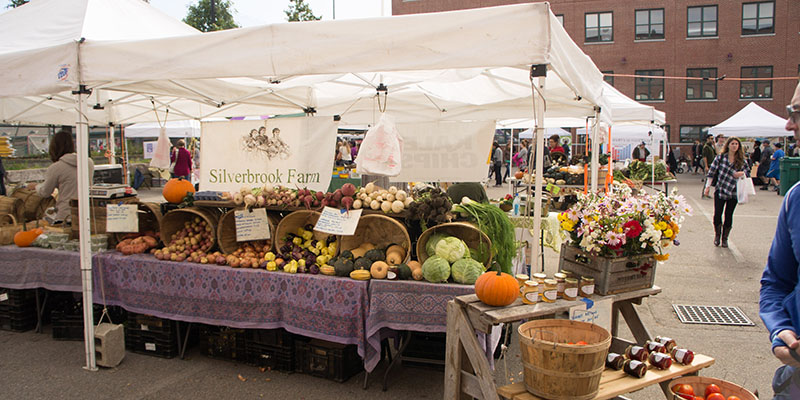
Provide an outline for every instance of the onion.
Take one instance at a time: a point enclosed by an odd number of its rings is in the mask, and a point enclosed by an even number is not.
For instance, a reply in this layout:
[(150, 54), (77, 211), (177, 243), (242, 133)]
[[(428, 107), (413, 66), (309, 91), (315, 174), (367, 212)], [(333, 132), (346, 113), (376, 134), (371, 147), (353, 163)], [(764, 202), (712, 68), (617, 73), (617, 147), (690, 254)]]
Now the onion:
[(257, 198), (257, 204), (260, 208), (261, 207), (265, 206), (266, 202), (266, 198), (263, 195), (259, 195)]
[(365, 187), (365, 190), (367, 194), (372, 194), (375, 190), (375, 186), (373, 182), (369, 182)]
[(385, 200), (386, 200), (390, 202), (394, 202), (396, 198), (394, 194), (389, 193), (389, 194), (385, 196)]
[(257, 203), (257, 200), (255, 196), (251, 194), (248, 194), (244, 196), (244, 203), (247, 207), (251, 207)]
[(240, 206), (244, 203), (244, 197), (240, 192), (236, 192), (233, 196), (233, 200), (235, 205)]
[(273, 185), (268, 183), (262, 188), (262, 192), (268, 193), (272, 193), (274, 192), (274, 188)]
[(374, 210), (376, 210), (380, 208), (381, 207), (381, 203), (376, 200), (372, 200), (370, 204), (370, 208)]
[(388, 191), (390, 194), (394, 194), (398, 191), (397, 187), (393, 186), (390, 186), (388, 190)]
[(392, 212), (397, 213), (399, 213), (403, 211), (404, 207), (404, 205), (402, 201), (396, 200), (391, 204), (391, 208)]
[(381, 210), (385, 213), (389, 213), (391, 211), (392, 203), (391, 203), (388, 201), (383, 201), (380, 206)]
[(413, 198), (409, 197), (407, 197), (403, 202), (403, 203), (406, 207), (410, 205), (413, 201)]
[(353, 203), (352, 207), (355, 209), (361, 209), (362, 207), (362, 200), (358, 199), (356, 199)]
[(383, 196), (381, 195), (379, 195), (375, 197), (375, 201), (376, 200), (380, 202), (383, 202), (385, 200)]
[(407, 194), (406, 192), (402, 190), (398, 190), (395, 194), (395, 198), (396, 200), (405, 201)]

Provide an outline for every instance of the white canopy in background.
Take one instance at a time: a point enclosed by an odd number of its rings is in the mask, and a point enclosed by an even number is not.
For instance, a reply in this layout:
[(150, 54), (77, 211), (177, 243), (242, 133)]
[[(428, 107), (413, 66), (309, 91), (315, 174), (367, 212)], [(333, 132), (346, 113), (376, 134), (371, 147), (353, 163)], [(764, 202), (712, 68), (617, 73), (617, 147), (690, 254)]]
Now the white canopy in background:
[(723, 134), (724, 136), (747, 137), (775, 137), (792, 136), (793, 133), (785, 130), (786, 120), (766, 110), (758, 105), (754, 102), (751, 102), (739, 111), (724, 121), (710, 128), (709, 133), (713, 135)]
[[(176, 121), (167, 121), (165, 125), (167, 136), (171, 138), (199, 138), (201, 132), (200, 121), (194, 120), (178, 120)], [(149, 138), (158, 137), (160, 132), (160, 123), (136, 123), (125, 128), (125, 138)]]
[[(548, 138), (553, 135), (566, 136), (571, 136), (570, 132), (560, 128), (545, 128), (545, 138)], [(533, 138), (533, 129), (528, 129), (518, 134), (520, 139), (529, 139)]]
[[(666, 133), (663, 128), (655, 126), (628, 124), (621, 124), (619, 125), (614, 125), (611, 129), (612, 142), (614, 146), (632, 144), (638, 144), (643, 141), (647, 143), (659, 143), (659, 141), (663, 141), (667, 138)], [(603, 127), (601, 132), (606, 132), (606, 134), (601, 134), (602, 141), (605, 142), (607, 137), (607, 127)], [(586, 128), (581, 128), (576, 131), (578, 135), (586, 135)]]

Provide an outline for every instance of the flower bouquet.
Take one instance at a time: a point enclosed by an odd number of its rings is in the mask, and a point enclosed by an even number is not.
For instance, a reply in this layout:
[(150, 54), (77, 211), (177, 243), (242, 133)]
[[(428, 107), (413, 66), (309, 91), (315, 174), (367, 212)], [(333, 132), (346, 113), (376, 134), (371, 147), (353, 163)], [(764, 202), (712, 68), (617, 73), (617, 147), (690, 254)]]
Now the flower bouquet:
[(684, 215), (691, 215), (692, 210), (683, 196), (677, 194), (677, 190), (673, 190), (669, 195), (662, 193), (648, 194), (644, 193), (634, 194), (630, 187), (614, 181), (612, 193), (579, 195), (578, 202), (558, 217), (562, 231), (566, 232), (572, 245), (594, 255), (606, 257), (622, 257), (653, 253), (656, 260), (665, 262), (669, 257), (668, 246), (680, 244), (677, 238)]

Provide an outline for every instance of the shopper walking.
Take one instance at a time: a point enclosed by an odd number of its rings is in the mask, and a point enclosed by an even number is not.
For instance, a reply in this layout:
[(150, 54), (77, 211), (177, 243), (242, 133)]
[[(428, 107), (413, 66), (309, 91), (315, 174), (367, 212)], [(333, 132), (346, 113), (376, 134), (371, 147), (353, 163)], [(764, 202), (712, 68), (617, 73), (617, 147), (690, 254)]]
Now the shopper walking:
[[(800, 330), (800, 280), (798, 280), (798, 269), (800, 265), (800, 255), (796, 250), (800, 245), (797, 234), (800, 230), (800, 193), (796, 185), (787, 192), (779, 213), (776, 231), (762, 277), (759, 303), (760, 317), (769, 331), (773, 355), (783, 364), (775, 372), (772, 384), (774, 393), (774, 399), (783, 400), (800, 398), (800, 362), (798, 334)], [(800, 85), (798, 85), (788, 109), (789, 117), (786, 124), (786, 130), (794, 132), (795, 139), (800, 139)]]
[(702, 145), (701, 145), (699, 140), (695, 139), (692, 148), (692, 165), (694, 169), (693, 175), (698, 175), (698, 169), (702, 170), (703, 175), (705, 172), (702, 165), (701, 160), (702, 155), (701, 154)]
[(717, 156), (710, 166), (704, 191), (704, 195), (708, 196), (712, 185), (716, 187), (714, 195), (714, 222), (715, 234), (714, 245), (728, 248), (728, 239), (732, 224), (733, 213), (738, 202), (737, 191), (737, 180), (744, 176), (749, 175), (746, 166), (743, 148), (738, 138), (730, 137), (724, 145), (722, 153)]
[(767, 187), (769, 182), (769, 178), (765, 177), (768, 171), (771, 163), (771, 159), (773, 152), (773, 150), (770, 144), (769, 140), (763, 140), (762, 145), (761, 154), (757, 171), (757, 176), (759, 183), (765, 187)]
[(761, 143), (758, 139), (754, 143), (754, 147), (752, 152), (750, 154), (749, 158), (751, 167), (756, 165), (760, 162), (761, 156)]
[(191, 174), (193, 165), (191, 153), (186, 148), (186, 144), (184, 139), (180, 139), (179, 138), (169, 160), (174, 163), (174, 177), (179, 178), (183, 178), (191, 181)]
[(493, 146), (492, 158), (491, 159), (493, 167), (493, 172), (495, 179), (495, 186), (502, 186), (502, 180), (501, 169), (503, 161), (503, 152), (498, 143), (494, 141)]
[[(704, 178), (703, 180), (705, 183), (704, 187), (708, 185), (708, 181), (707, 174), (710, 166), (715, 158), (717, 154), (714, 145), (712, 136), (708, 135), (702, 149), (702, 159), (704, 174)], [(701, 198), (710, 198), (704, 188)]]
[(762, 186), (762, 190), (768, 190), (771, 183), (773, 191), (779, 192), (780, 178), (780, 160), (786, 155), (782, 149), (782, 143), (775, 143), (774, 145), (775, 149), (772, 155), (768, 172), (765, 174), (768, 179), (768, 184), (763, 187)]

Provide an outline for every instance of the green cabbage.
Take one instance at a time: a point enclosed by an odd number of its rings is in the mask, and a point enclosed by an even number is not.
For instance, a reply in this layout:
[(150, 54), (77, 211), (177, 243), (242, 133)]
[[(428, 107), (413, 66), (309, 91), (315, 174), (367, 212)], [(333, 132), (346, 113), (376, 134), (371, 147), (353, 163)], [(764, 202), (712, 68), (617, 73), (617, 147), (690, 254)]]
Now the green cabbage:
[(425, 248), (428, 256), (432, 256), (436, 254), (435, 251), (435, 245), (442, 239), (448, 236), (441, 233), (433, 233), (427, 240)]
[(479, 262), (468, 257), (455, 261), (451, 267), (451, 272), (455, 282), (463, 284), (473, 284), (484, 271), (484, 267)]
[(441, 257), (435, 255), (427, 259), (426, 259), (422, 266), (423, 278), (429, 282), (436, 283), (446, 282), (450, 275), (451, 271), (450, 265), (446, 260)]
[(452, 263), (464, 257), (469, 254), (468, 248), (462, 240), (456, 237), (448, 236), (438, 242), (435, 247), (435, 255), (439, 256), (445, 259), (448, 263)]

